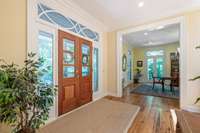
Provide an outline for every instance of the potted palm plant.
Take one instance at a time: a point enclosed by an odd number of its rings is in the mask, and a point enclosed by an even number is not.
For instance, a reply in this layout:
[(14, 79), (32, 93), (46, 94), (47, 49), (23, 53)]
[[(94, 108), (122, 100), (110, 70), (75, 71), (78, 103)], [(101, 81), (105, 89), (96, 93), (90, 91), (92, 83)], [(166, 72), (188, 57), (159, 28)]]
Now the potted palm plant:
[(142, 76), (141, 72), (143, 71), (139, 68), (136, 68), (135, 72), (136, 70), (136, 72), (134, 76), (134, 83), (139, 83), (139, 81)]
[(18, 133), (35, 133), (38, 128), (48, 120), (50, 107), (53, 106), (56, 89), (53, 85), (45, 83), (38, 78), (48, 71), (45, 69), (41, 70), (40, 67), (44, 61), (42, 59), (34, 60), (35, 54), (31, 53), (28, 55), (28, 59), (24, 61), (24, 65), (21, 67), (15, 64), (9, 64), (2, 60), (0, 60), (0, 117), (0, 122), (8, 125), (12, 127), (13, 132)]

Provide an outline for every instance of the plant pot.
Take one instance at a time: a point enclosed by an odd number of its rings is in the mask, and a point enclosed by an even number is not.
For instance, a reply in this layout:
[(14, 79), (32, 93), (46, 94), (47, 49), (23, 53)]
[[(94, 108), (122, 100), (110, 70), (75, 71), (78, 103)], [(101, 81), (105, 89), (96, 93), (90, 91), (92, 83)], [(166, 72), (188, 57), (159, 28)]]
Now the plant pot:
[(139, 83), (139, 79), (134, 79), (134, 83)]
[(35, 130), (31, 128), (25, 128), (20, 130), (16, 133), (36, 133), (36, 130)]

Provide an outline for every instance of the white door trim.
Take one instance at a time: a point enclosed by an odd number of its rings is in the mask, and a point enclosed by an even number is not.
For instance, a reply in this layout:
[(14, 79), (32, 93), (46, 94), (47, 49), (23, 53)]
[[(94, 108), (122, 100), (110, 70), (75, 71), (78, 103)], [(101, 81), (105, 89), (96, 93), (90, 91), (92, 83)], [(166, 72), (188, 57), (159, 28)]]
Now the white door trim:
[[(84, 37), (78, 34), (56, 25), (49, 23), (38, 18), (37, 9), (37, 4), (40, 2), (44, 2), (52, 5), (51, 1), (45, 0), (27, 0), (27, 49), (26, 53), (31, 52), (37, 53), (38, 32), (39, 30), (46, 31), (53, 34), (54, 36), (54, 45), (55, 43), (54, 50), (54, 62), (53, 60), (54, 66), (54, 84), (57, 85), (58, 83), (58, 62), (57, 58), (58, 34), (58, 29), (79, 37), (90, 41), (92, 42), (94, 47), (98, 47), (99, 49), (99, 90), (98, 92), (93, 94), (93, 101), (97, 100), (105, 96), (103, 89), (103, 51), (103, 44), (102, 33), (104, 33), (100, 30), (96, 30), (99, 28), (99, 24), (87, 23), (91, 21), (85, 21), (88, 22), (83, 24), (85, 24), (90, 28), (95, 30), (99, 33), (100, 37), (100, 38), (99, 42), (96, 42), (90, 38)], [(58, 97), (56, 94), (55, 101), (53, 112), (54, 113), (52, 118), (49, 119), (55, 119), (58, 115)], [(72, 12), (67, 12), (66, 16), (73, 17), (77, 17), (79, 22), (79, 15), (74, 15), (74, 13)], [(55, 9), (59, 9), (63, 7), (59, 1), (53, 1), (58, 3), (54, 5)], [(64, 7), (68, 8), (76, 10), (76, 7), (65, 5), (64, 6)], [(80, 18), (81, 22), (87, 20), (92, 19), (87, 17), (85, 18)]]
[(181, 69), (180, 74), (181, 79), (180, 82), (180, 106), (181, 108), (185, 106), (187, 102), (186, 98), (187, 90), (187, 63), (186, 58), (187, 54), (186, 37), (186, 21), (184, 16), (180, 16), (182, 17), (179, 17), (171, 19), (158, 22), (150, 24), (139, 26), (123, 30), (117, 32), (117, 47), (116, 51), (117, 61), (117, 95), (118, 97), (122, 97), (122, 66), (122, 44), (123, 40), (122, 36), (126, 34), (143, 30), (157, 27), (161, 25), (166, 26), (164, 25), (175, 24), (180, 24), (180, 71)]

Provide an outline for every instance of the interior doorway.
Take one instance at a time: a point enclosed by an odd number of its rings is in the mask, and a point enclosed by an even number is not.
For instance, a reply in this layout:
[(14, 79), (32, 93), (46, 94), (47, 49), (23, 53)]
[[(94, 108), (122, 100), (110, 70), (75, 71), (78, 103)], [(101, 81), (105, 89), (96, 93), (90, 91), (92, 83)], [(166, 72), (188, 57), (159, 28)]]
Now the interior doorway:
[[(173, 65), (177, 66), (175, 69), (175, 67), (171, 67), (172, 69), (170, 70), (174, 70), (174, 74), (167, 76), (167, 78), (165, 76), (163, 79), (169, 80), (173, 78), (168, 78), (168, 77), (172, 76), (171, 77), (175, 74), (176, 75), (178, 74), (180, 77), (179, 85), (180, 89), (180, 107), (183, 107), (184, 96), (186, 91), (184, 87), (186, 84), (185, 80), (186, 81), (187, 79), (182, 75), (185, 75), (186, 74), (184, 70), (186, 70), (186, 61), (182, 58), (186, 56), (186, 48), (187, 50), (185, 43), (185, 18), (183, 17), (178, 17), (180, 18), (175, 18), (170, 20), (162, 21), (156, 23), (152, 23), (152, 24), (140, 26), (129, 29), (124, 30), (117, 33), (117, 65), (118, 63), (117, 70), (117, 96), (122, 97), (123, 93), (122, 84), (122, 78), (123, 72), (120, 66), (122, 66), (123, 62), (121, 59), (121, 58), (123, 55), (123, 50), (122, 52), (123, 47), (123, 43), (124, 39), (123, 36), (134, 32), (138, 32), (143, 30), (147, 30), (151, 32), (153, 28), (155, 31), (155, 29), (160, 30), (158, 29), (163, 29), (163, 27), (167, 27), (169, 25), (179, 25), (180, 29), (179, 38), (180, 47), (175, 50), (178, 52), (174, 52), (171, 54), (166, 54), (169, 55), (172, 62), (177, 62), (175, 63), (170, 63)], [(147, 61), (142, 62), (140, 61), (136, 63), (139, 64), (147, 65)], [(153, 69), (157, 67), (155, 64), (157, 63), (152, 63), (153, 65), (152, 68)], [(158, 63), (161, 70), (162, 65), (162, 61), (159, 62), (161, 63)], [(146, 44), (152, 44), (152, 42), (150, 41)], [(149, 34), (143, 33), (143, 35), (147, 35)], [(169, 61), (165, 61), (165, 59), (163, 60), (166, 62), (171, 62)], [(166, 72), (164, 68), (164, 70), (164, 75)], [(176, 71), (179, 70), (179, 69), (183, 71)], [(147, 77), (148, 77), (148, 75), (144, 76)], [(156, 74), (159, 72), (155, 72)], [(147, 71), (147, 69), (144, 70)], [(144, 80), (147, 81), (147, 79)], [(134, 50), (133, 53), (135, 52)]]
[(59, 85), (58, 98), (58, 111), (59, 115), (61, 115), (91, 101), (92, 101), (92, 42), (73, 35), (63, 31), (59, 30), (58, 33), (58, 81)]

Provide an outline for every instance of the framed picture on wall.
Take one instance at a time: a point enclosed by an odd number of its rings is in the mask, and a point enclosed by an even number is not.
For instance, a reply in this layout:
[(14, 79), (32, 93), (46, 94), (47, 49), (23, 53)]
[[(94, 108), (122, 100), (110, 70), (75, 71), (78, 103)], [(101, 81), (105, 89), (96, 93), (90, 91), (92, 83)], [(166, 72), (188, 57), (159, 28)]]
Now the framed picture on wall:
[(137, 61), (137, 67), (143, 67), (143, 61)]

